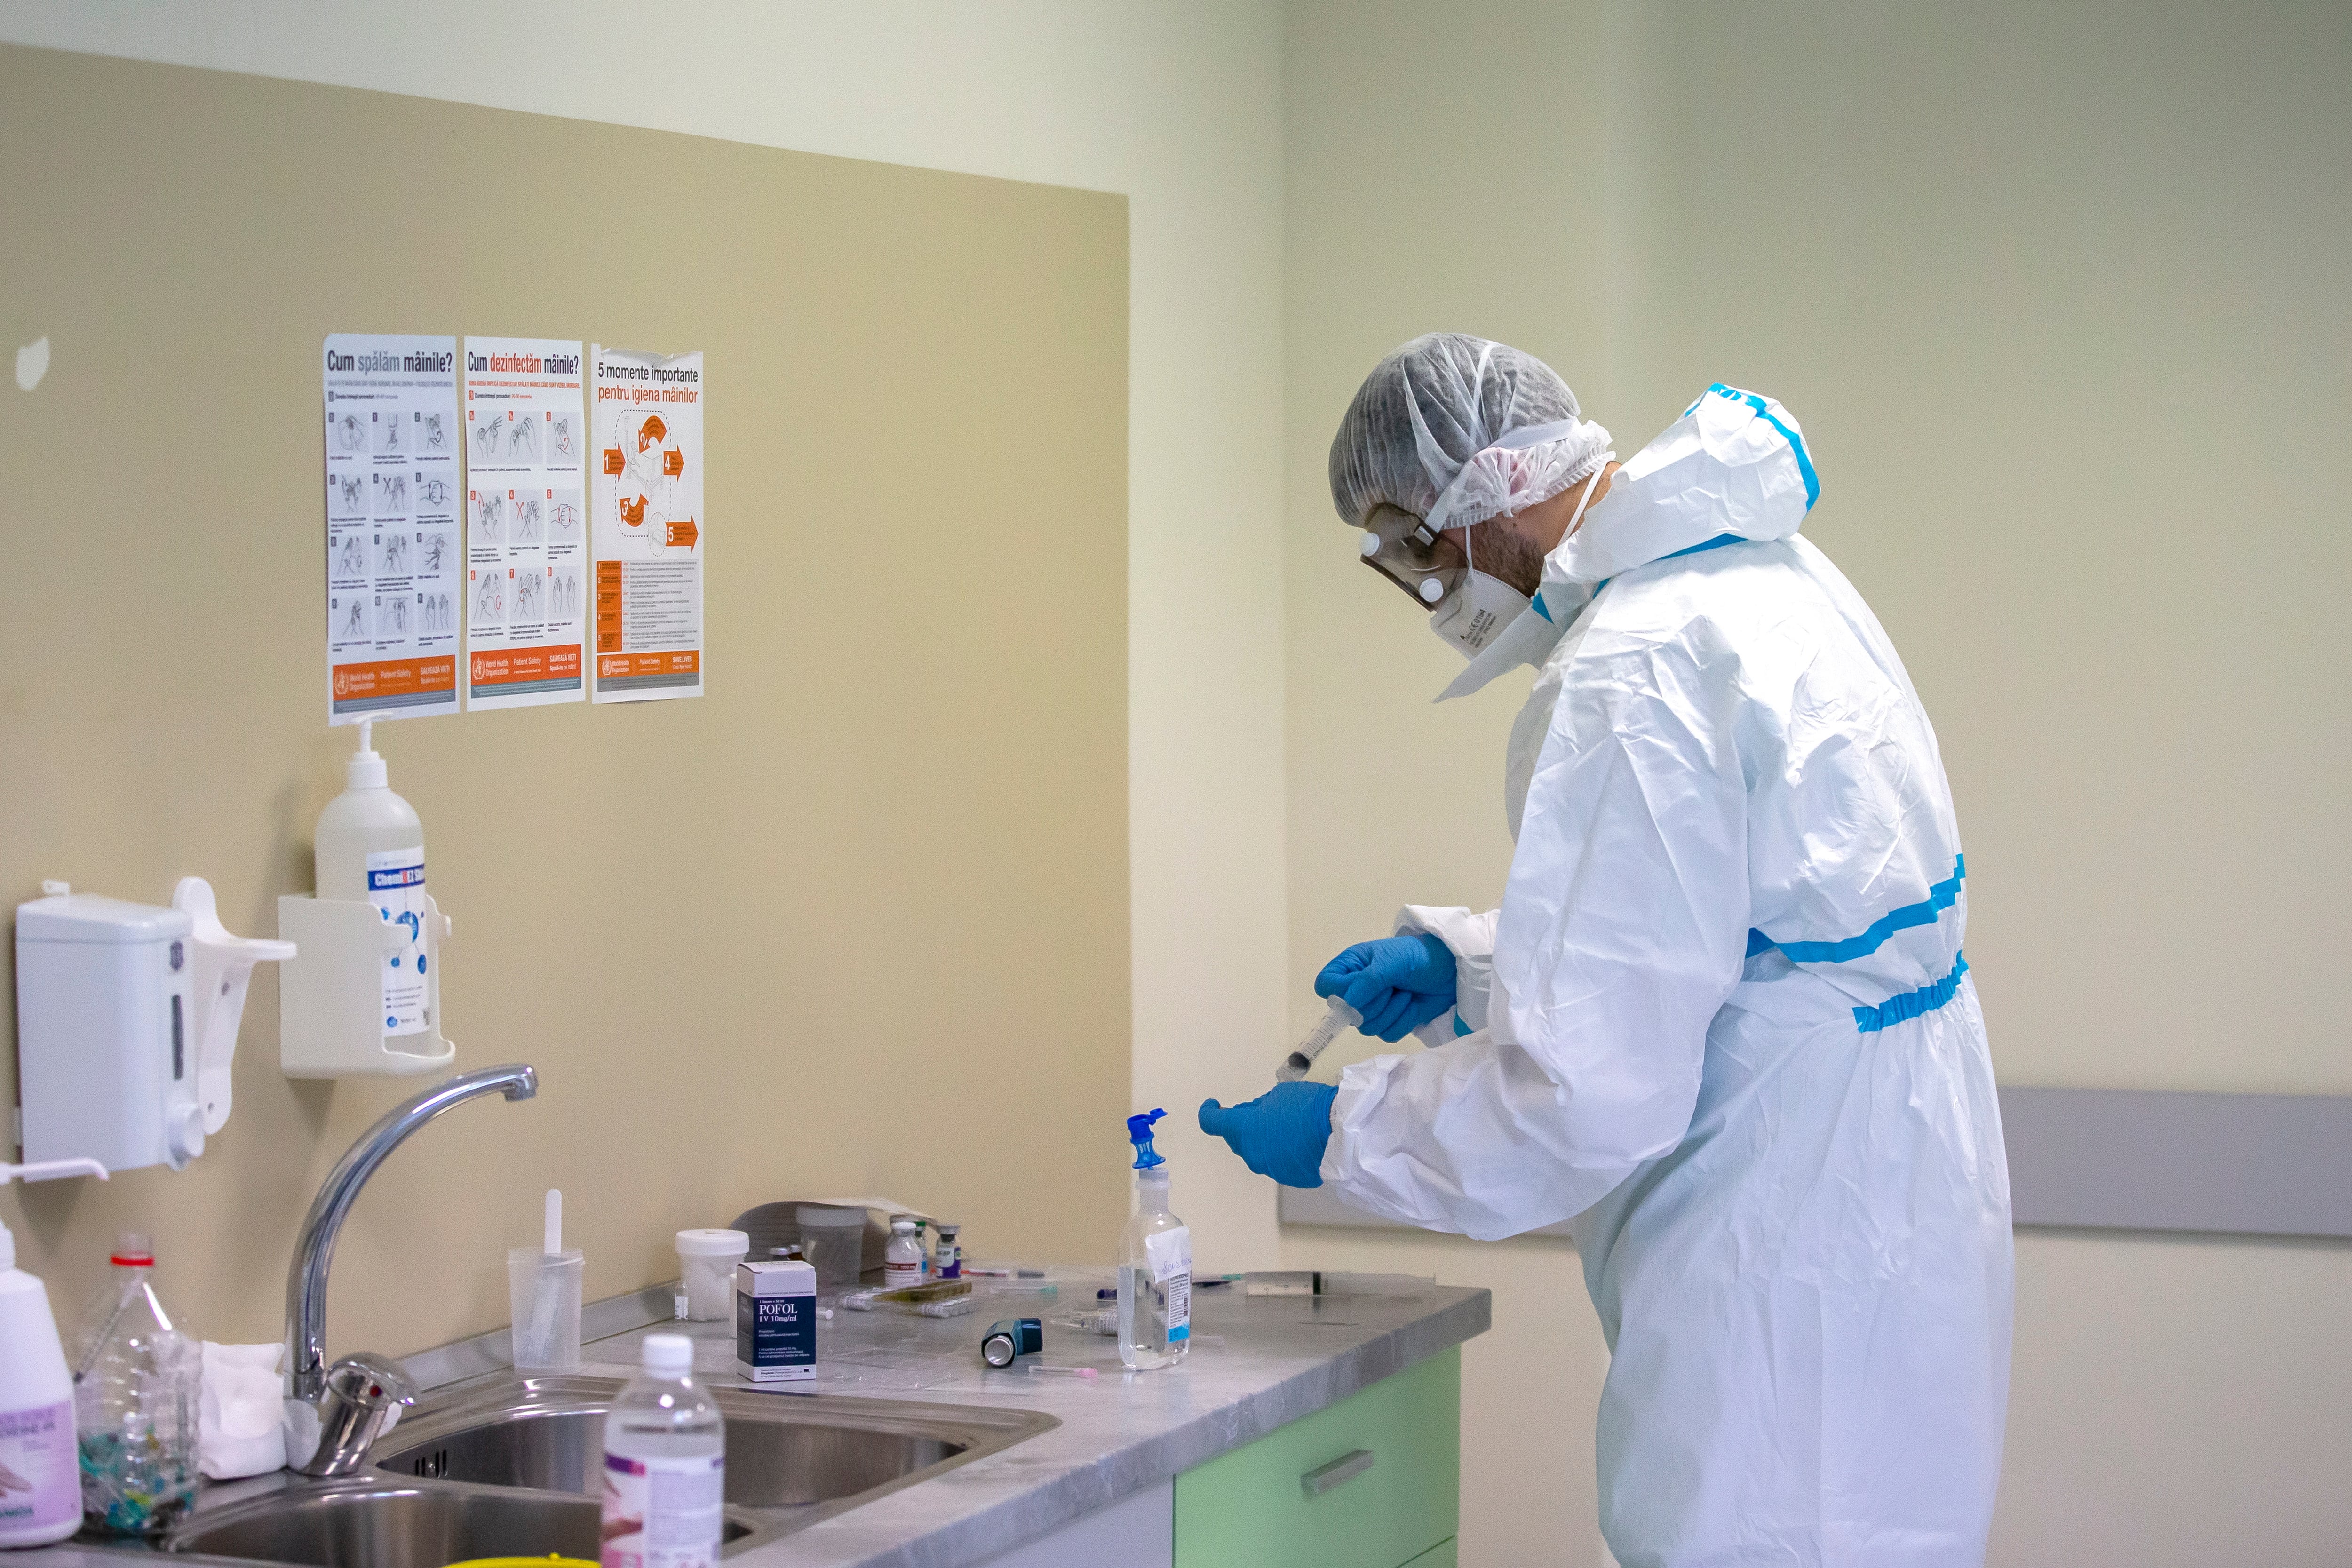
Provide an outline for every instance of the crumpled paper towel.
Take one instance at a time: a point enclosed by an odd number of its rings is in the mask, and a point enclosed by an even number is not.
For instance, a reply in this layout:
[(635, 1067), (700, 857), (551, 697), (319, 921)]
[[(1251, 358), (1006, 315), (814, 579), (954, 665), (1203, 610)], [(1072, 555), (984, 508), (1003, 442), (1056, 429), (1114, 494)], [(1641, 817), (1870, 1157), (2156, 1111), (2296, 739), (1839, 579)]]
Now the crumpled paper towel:
[(281, 1426), (283, 1383), (279, 1369), (284, 1345), (226, 1345), (207, 1342), (202, 1345), (202, 1380), (199, 1407), (200, 1468), (205, 1476), (220, 1480), (268, 1473), (282, 1468), (288, 1463), (286, 1441)]

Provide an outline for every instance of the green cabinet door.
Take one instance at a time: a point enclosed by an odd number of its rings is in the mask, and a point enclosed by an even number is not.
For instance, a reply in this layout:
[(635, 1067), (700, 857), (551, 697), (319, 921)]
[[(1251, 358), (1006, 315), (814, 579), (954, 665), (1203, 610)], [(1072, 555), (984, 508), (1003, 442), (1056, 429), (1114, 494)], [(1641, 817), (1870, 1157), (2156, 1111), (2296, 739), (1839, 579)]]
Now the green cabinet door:
[(1431, 1568), (1450, 1563), (1458, 1521), (1460, 1361), (1456, 1347), (1176, 1478), (1173, 1557), (1176, 1568), (1400, 1568), (1428, 1553)]

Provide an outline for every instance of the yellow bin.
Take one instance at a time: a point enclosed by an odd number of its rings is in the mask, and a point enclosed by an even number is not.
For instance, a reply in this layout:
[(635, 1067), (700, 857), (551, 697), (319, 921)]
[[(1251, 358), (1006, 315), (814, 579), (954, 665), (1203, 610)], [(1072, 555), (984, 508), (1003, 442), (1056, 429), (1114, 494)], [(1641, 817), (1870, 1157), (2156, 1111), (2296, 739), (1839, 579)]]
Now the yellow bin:
[(542, 1557), (507, 1556), (473, 1559), (449, 1564), (447, 1568), (601, 1568), (598, 1563), (554, 1554)]

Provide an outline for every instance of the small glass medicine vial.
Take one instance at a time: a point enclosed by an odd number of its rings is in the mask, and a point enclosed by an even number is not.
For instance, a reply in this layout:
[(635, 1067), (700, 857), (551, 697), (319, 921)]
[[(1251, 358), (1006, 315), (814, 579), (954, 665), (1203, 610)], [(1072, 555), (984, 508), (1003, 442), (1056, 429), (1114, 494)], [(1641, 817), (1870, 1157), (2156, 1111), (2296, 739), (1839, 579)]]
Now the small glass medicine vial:
[(915, 1234), (916, 1223), (911, 1217), (901, 1216), (892, 1219), (890, 1237), (885, 1251), (884, 1285), (885, 1289), (914, 1287), (922, 1283), (922, 1250)]

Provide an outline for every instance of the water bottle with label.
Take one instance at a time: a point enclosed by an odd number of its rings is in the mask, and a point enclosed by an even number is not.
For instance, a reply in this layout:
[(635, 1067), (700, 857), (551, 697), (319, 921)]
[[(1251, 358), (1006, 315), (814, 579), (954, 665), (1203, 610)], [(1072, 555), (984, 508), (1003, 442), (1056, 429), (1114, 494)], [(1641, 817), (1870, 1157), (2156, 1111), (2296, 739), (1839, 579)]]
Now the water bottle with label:
[(716, 1405), (692, 1375), (694, 1341), (684, 1335), (654, 1333), (642, 1342), (640, 1373), (622, 1391), (604, 1419), (602, 1533), (602, 1568), (717, 1568), (724, 1526), (724, 1422)]

